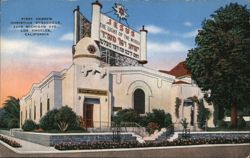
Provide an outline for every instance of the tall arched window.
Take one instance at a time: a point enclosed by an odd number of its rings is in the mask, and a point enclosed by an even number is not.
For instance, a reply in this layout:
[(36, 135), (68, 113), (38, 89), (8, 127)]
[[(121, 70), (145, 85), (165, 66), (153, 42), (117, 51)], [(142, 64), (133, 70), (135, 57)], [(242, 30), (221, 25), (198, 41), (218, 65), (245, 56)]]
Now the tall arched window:
[(134, 96), (134, 110), (139, 114), (144, 114), (145, 112), (145, 94), (143, 90), (141, 89), (136, 89), (134, 92), (133, 98)]

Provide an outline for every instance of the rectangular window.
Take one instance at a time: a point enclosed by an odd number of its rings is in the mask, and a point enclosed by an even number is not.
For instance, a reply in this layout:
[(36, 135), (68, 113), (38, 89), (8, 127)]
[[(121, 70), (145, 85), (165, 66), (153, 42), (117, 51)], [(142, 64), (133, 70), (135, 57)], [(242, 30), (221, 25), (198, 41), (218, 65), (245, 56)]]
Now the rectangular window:
[(31, 119), (31, 108), (29, 108), (29, 119)]
[(51, 110), (50, 109), (50, 99), (48, 97), (47, 102), (47, 111)]
[(22, 114), (23, 116), (22, 110), (20, 114), (21, 116), (20, 121), (21, 119), (21, 126), (22, 124), (23, 120), (22, 122), (23, 118)]
[(27, 110), (26, 108), (25, 119), (27, 119)]
[(34, 104), (34, 120), (36, 120), (36, 106)]
[(40, 102), (40, 119), (42, 116), (42, 102)]

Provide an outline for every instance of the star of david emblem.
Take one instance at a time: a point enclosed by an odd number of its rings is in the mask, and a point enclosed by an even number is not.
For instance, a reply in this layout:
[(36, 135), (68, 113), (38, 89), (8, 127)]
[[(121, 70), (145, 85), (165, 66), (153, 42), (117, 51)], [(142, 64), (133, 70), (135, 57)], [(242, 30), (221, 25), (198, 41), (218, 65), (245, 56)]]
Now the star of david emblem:
[(125, 9), (123, 5), (116, 3), (115, 2), (115, 6), (113, 8), (115, 12), (115, 13), (118, 17), (118, 18), (122, 20), (126, 20), (128, 16), (127, 11), (126, 13), (127, 9)]

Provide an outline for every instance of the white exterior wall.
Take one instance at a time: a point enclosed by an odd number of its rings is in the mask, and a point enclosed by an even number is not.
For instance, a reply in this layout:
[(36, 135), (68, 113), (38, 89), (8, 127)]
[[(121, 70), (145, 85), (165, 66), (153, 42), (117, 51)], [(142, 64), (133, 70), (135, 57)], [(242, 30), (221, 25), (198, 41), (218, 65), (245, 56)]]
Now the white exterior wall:
[[(171, 89), (171, 110), (173, 122), (178, 123), (176, 124), (180, 123), (181, 119), (182, 119), (186, 118), (188, 123), (190, 123), (191, 117), (191, 106), (186, 107), (184, 105), (183, 107), (184, 100), (190, 97), (197, 96), (198, 98), (199, 99), (205, 97), (202, 95), (205, 95), (201, 92), (200, 88), (193, 84), (173, 84), (172, 88)], [(181, 104), (179, 108), (179, 118), (180, 119), (176, 118), (175, 111), (175, 105), (176, 97), (180, 98), (181, 100)], [(197, 121), (197, 117), (198, 111), (196, 104), (194, 107), (194, 122), (196, 125)], [(211, 114), (213, 113), (213, 107), (212, 105), (208, 105), (208, 104), (204, 99), (204, 106), (210, 110)], [(211, 115), (208, 121), (208, 125), (209, 127), (213, 127), (213, 115)], [(185, 80), (187, 81), (188, 79), (186, 78)]]
[(68, 106), (72, 108), (73, 110), (74, 106), (73, 108), (74, 102), (74, 82), (75, 84), (74, 77), (75, 65), (73, 65), (75, 64), (71, 65), (69, 69), (68, 69), (63, 72), (62, 73), (62, 105), (65, 106), (67, 105)]
[[(111, 121), (111, 117), (109, 103), (109, 97), (108, 84), (109, 84), (108, 80), (108, 76), (107, 74), (103, 76), (102, 75), (99, 71), (101, 71), (105, 72), (106, 70), (105, 68), (95, 67), (89, 66), (91, 67), (84, 67), (84, 68), (91, 72), (89, 72), (86, 77), (85, 74), (81, 71), (83, 71), (83, 65), (76, 65), (75, 74), (76, 79), (75, 90), (74, 95), (75, 93), (74, 101), (75, 99), (75, 105), (74, 110), (77, 114), (78, 115), (83, 116), (83, 112), (84, 100), (86, 98), (91, 98), (98, 99), (100, 100), (100, 104), (94, 104), (93, 115), (93, 117), (94, 127), (107, 126), (109, 125)], [(77, 89), (87, 89), (98, 90), (107, 91), (107, 95), (103, 95), (89, 94), (78, 93)]]
[(143, 67), (117, 67), (115, 68), (110, 68), (110, 72), (112, 75), (111, 81), (112, 83), (111, 92), (113, 96), (112, 107), (122, 107), (122, 109), (130, 108), (134, 108), (133, 105), (133, 95), (135, 90), (139, 88), (143, 90), (145, 94), (145, 112), (148, 112), (155, 108), (158, 109), (163, 109), (168, 112), (170, 112), (170, 92), (171, 84), (173, 81), (174, 77), (169, 75), (150, 70)]
[[(152, 112), (152, 109), (162, 109), (171, 114), (174, 122), (179, 123), (182, 118), (187, 118), (187, 121), (190, 122), (190, 117), (191, 107), (183, 107), (184, 99), (195, 96), (202, 98), (203, 94), (199, 88), (195, 85), (187, 84), (173, 84), (174, 80), (178, 80), (173, 76), (162, 73), (143, 67), (106, 67), (102, 68), (97, 65), (77, 65), (73, 64), (69, 69), (61, 72), (52, 73), (44, 80), (39, 84), (34, 84), (29, 94), (21, 99), (22, 123), (26, 120), (26, 109), (27, 111), (27, 119), (29, 119), (29, 114), (31, 109), (31, 119), (36, 121), (38, 123), (40, 119), (40, 101), (42, 104), (42, 116), (47, 112), (47, 99), (50, 98), (50, 110), (67, 105), (75, 111), (77, 115), (83, 116), (83, 106), (85, 98), (95, 98), (100, 100), (100, 104), (94, 104), (93, 115), (94, 127), (106, 126), (110, 125), (112, 112), (113, 107), (122, 107), (122, 109), (130, 108), (134, 108), (133, 97), (134, 91), (138, 88), (142, 89), (145, 94), (145, 112)], [(107, 95), (83, 94), (78, 92), (79, 87), (81, 89), (89, 89), (107, 91)], [(176, 97), (179, 97), (182, 101), (179, 111), (180, 118), (178, 120), (175, 116), (175, 103)], [(213, 120), (211, 116), (208, 122), (208, 126), (213, 126)], [(214, 109), (205, 102), (205, 108), (209, 108), (212, 113)], [(194, 121), (196, 124), (197, 107), (195, 107)], [(36, 119), (34, 119), (34, 106), (36, 106)], [(89, 71), (86, 76), (85, 71)], [(190, 79), (185, 78), (185, 82)]]
[[(40, 83), (38, 84), (34, 84), (31, 89), (29, 93), (25, 97), (21, 98), (20, 103), (20, 113), (22, 113), (22, 121), (21, 119), (20, 124), (24, 123), (26, 119), (31, 119), (38, 123), (41, 117), (40, 116), (40, 103), (42, 103), (42, 117), (47, 111), (47, 100), (49, 97), (50, 101), (50, 110), (61, 107), (61, 83), (60, 74), (57, 72), (52, 72), (51, 74)], [(36, 118), (34, 118), (34, 113), (36, 113)], [(36, 111), (33, 110), (36, 105)], [(26, 115), (26, 109), (27, 111), (27, 118)]]

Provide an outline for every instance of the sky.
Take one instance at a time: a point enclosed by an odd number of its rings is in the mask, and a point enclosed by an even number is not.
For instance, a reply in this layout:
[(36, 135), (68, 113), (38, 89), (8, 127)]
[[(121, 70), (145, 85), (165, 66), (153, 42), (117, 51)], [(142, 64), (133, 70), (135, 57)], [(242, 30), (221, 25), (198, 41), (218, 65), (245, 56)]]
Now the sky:
[[(69, 67), (72, 63), (72, 56), (71, 49), (73, 42), (73, 11), (79, 4), (80, 10), (85, 17), (91, 20), (91, 4), (94, 0), (0, 0), (1, 8), (0, 12), (1, 20), (0, 34), (1, 38), (1, 48), (0, 59), (1, 63), (0, 80), (0, 107), (8, 95), (20, 98), (28, 93), (33, 83), (38, 83), (52, 71), (60, 71)], [(102, 12), (104, 13), (111, 12), (106, 15), (116, 18), (112, 10), (114, 3), (121, 3), (126, 8), (129, 15), (127, 21), (130, 27), (139, 31), (143, 24), (148, 31), (148, 39), (147, 43), (148, 51), (148, 63), (144, 66), (158, 70), (169, 70), (181, 61), (185, 60), (188, 50), (195, 47), (195, 38), (203, 20), (209, 19), (211, 14), (219, 8), (231, 2), (236, 2), (243, 5), (247, 5), (247, 8), (250, 8), (250, 0), (98, 0), (103, 5)], [(26, 36), (24, 32), (19, 28), (15, 28), (13, 22), (20, 21), (22, 18), (51, 18), (58, 23), (53, 25), (55, 28), (50, 29), (49, 35), (43, 36)]]

